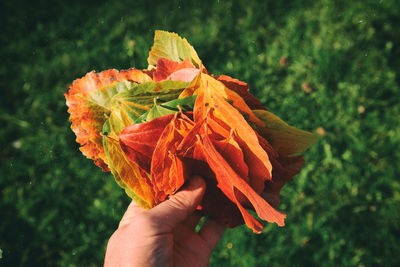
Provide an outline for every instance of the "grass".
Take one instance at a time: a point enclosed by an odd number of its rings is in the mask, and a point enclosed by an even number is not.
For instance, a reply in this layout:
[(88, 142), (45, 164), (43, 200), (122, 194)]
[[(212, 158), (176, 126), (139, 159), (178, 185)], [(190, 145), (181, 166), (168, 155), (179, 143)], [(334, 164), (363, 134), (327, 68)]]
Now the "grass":
[(400, 174), (397, 164), (400, 159), (400, 87), (400, 7), (397, 1), (235, 1), (89, 1), (14, 1), (1, 2), (0, 57), (2, 61), (0, 68), (0, 174), (0, 266), (96, 266), (102, 264), (105, 246), (129, 202), (128, 198), (113, 180), (110, 174), (104, 173), (81, 155), (69, 123), (63, 94), (70, 83), (91, 70), (145, 68), (155, 28), (173, 31), (187, 38), (196, 49), (208, 70), (215, 74), (227, 74), (249, 83), (252, 91), (269, 109), (296, 127), (321, 133), (320, 141), (305, 154), (307, 162), (302, 172), (282, 190), (281, 209), (288, 213), (287, 224), (283, 229), (268, 223), (263, 234), (256, 236), (244, 227), (228, 230), (212, 255), (211, 266), (338, 266), (399, 266)]

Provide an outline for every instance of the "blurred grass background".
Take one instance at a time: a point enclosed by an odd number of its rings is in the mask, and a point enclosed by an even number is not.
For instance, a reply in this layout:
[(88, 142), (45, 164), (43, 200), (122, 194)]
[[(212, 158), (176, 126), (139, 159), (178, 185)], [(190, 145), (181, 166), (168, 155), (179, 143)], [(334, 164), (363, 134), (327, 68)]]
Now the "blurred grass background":
[(0, 59), (0, 146), (0, 266), (97, 266), (102, 264), (107, 241), (130, 201), (108, 173), (104, 173), (81, 155), (70, 127), (64, 95), (70, 82), (92, 70), (145, 68), (155, 29), (174, 31), (187, 38), (196, 49), (208, 70), (215, 74), (227, 74), (249, 83), (252, 91), (272, 111), (294, 126), (319, 133), (321, 140), (305, 154), (307, 162), (302, 172), (283, 189), (280, 208), (288, 213), (286, 228), (268, 224), (263, 235), (254, 235), (245, 227), (228, 230), (212, 255), (211, 266), (395, 266), (400, 264), (400, 184), (399, 180), (400, 138), (399, 120), (400, 116), (400, 3), (396, 0), (334, 1), (271, 1), (138, 1), (0, 1)]

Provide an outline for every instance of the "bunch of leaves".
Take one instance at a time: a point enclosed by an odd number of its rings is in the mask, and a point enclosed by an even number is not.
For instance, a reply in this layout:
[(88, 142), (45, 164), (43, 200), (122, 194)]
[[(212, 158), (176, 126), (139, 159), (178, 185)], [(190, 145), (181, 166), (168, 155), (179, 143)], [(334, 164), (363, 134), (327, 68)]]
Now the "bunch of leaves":
[(153, 207), (173, 194), (194, 175), (201, 175), (207, 179), (207, 190), (200, 209), (206, 214), (231, 228), (244, 223), (256, 233), (261, 233), (263, 225), (250, 214), (247, 209), (255, 210), (260, 219), (283, 226), (286, 215), (273, 208), (279, 205), (279, 193), (285, 183), (301, 170), (304, 160), (299, 154), (315, 142), (315, 136), (310, 133), (291, 127), (262, 106), (259, 100), (249, 93), (249, 86), (245, 83), (225, 75), (213, 76), (206, 70), (193, 47), (186, 40), (174, 33), (156, 31), (153, 45), (148, 58), (149, 65), (147, 70), (130, 69), (125, 71), (107, 70), (98, 74), (91, 72), (82, 78), (74, 81), (65, 97), (69, 108), (71, 127), (77, 136), (77, 142), (81, 144), (81, 151), (105, 171), (111, 171), (117, 182), (137, 203), (146, 208)]
[[(292, 125), (315, 131), (320, 126), (324, 128), (319, 142), (304, 155), (307, 163), (299, 175), (282, 190), (280, 208), (288, 213), (284, 229), (268, 223), (261, 235), (250, 235), (245, 226), (227, 230), (212, 256), (210, 266), (311, 266), (398, 266), (400, 252), (399, 169), (395, 163), (400, 159), (398, 148), (400, 143), (398, 120), (400, 114), (399, 95), (400, 59), (399, 55), (400, 15), (399, 2), (394, 0), (336, 1), (240, 1), (142, 1), (41, 1), (16, 0), (0, 2), (1, 23), (4, 27), (0, 35), (2, 64), (0, 68), (1, 113), (0, 194), (0, 266), (98, 266), (103, 263), (106, 244), (131, 200), (107, 173), (100, 172), (91, 161), (83, 160), (69, 123), (63, 94), (67, 85), (75, 78), (90, 70), (125, 69), (130, 67), (147, 68), (147, 53), (156, 28), (170, 29), (190, 37), (209, 72), (240, 77), (251, 85), (251, 91), (269, 109)], [(309, 83), (309, 94), (302, 90), (303, 83)]]

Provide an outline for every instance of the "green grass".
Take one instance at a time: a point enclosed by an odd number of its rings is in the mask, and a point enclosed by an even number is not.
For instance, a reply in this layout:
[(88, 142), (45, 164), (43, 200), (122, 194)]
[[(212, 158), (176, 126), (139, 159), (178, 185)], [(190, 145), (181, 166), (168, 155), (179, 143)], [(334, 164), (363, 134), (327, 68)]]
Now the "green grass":
[[(397, 1), (229, 1), (85, 1), (14, 1), (1, 2), (0, 64), (0, 200), (0, 266), (96, 266), (102, 264), (107, 240), (116, 227), (129, 201), (108, 172), (104, 173), (81, 155), (69, 123), (63, 94), (70, 83), (91, 70), (145, 68), (155, 28), (173, 31), (187, 38), (196, 49), (208, 70), (215, 74), (227, 74), (249, 83), (252, 91), (272, 111), (294, 126), (312, 131), (322, 126), (326, 133), (305, 155), (307, 162), (302, 172), (283, 189), (280, 208), (289, 214), (284, 229), (268, 223), (263, 234), (255, 235), (244, 227), (228, 230), (212, 255), (211, 266), (369, 266), (374, 265), (395, 266), (400, 264), (400, 170), (397, 166), (400, 159), (400, 77), (400, 6)], [(283, 58), (287, 60), (283, 67), (279, 62)], [(302, 87), (311, 88), (311, 92), (305, 92)]]

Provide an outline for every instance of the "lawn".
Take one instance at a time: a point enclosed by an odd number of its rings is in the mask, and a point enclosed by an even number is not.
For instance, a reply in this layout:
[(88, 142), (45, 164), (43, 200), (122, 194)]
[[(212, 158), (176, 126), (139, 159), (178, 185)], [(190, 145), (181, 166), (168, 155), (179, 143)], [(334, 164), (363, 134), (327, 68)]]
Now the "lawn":
[(98, 266), (102, 264), (107, 240), (115, 229), (130, 200), (115, 182), (110, 173), (104, 173), (81, 154), (70, 126), (64, 94), (73, 80), (92, 70), (145, 68), (155, 29), (177, 32), (193, 45), (209, 71), (215, 74), (226, 74), (249, 83), (253, 93), (271, 110), (293, 126), (317, 133), (319, 142), (304, 154), (307, 162), (301, 173), (283, 189), (280, 209), (287, 212), (286, 227), (267, 224), (263, 233), (257, 236), (244, 226), (228, 230), (211, 257), (212, 266), (400, 266), (400, 169), (397, 164), (400, 160), (400, 6), (397, 0), (335, 1), (250, 1), (46, 1), (13, 0), (0, 2), (0, 59), (0, 266)]

